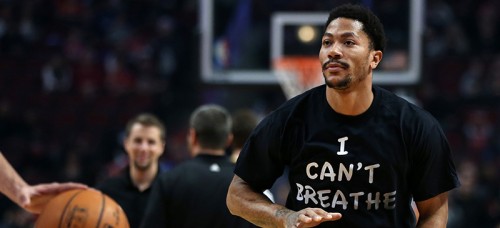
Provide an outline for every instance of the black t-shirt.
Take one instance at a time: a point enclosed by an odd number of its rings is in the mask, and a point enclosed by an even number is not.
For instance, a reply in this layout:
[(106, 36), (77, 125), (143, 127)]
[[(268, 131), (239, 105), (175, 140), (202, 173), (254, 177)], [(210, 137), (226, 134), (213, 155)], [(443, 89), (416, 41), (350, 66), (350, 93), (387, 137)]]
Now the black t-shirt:
[[(116, 201), (122, 208), (127, 216), (129, 223), (130, 227), (139, 227), (140, 224), (143, 217), (151, 190), (151, 187), (141, 192), (137, 187), (133, 185), (130, 175), (128, 165), (118, 176), (112, 177), (103, 181), (96, 186), (96, 189), (98, 189)], [(160, 172), (159, 169), (159, 173), (155, 176), (155, 182)]]
[(257, 190), (269, 189), (276, 179), (282, 174), (285, 167), (289, 168), (289, 180), (291, 188), (286, 205), (289, 209), (298, 210), (308, 207), (319, 207), (331, 212), (340, 212), (343, 216), (340, 220), (321, 224), (321, 226), (344, 227), (411, 227), (415, 225), (415, 217), (411, 208), (411, 200), (421, 201), (457, 187), (459, 183), (448, 143), (438, 122), (427, 112), (388, 91), (373, 86), (374, 100), (367, 111), (357, 116), (347, 116), (335, 112), (326, 101), (326, 86), (322, 85), (293, 98), (265, 118), (256, 128), (247, 141), (240, 154), (235, 173)]
[(234, 164), (226, 156), (216, 156), (201, 154), (192, 159), (184, 162), (160, 176), (157, 182), (153, 187), (146, 213), (141, 227), (147, 228), (166, 227), (226, 228), (255, 227), (250, 223), (245, 220), (230, 213), (226, 205), (226, 197), (229, 185), (233, 177)]

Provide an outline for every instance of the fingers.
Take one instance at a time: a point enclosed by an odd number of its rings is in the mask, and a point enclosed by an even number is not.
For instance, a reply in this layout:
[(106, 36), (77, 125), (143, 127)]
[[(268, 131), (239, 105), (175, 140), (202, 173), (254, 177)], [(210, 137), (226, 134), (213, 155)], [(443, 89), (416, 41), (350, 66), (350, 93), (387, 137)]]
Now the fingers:
[(37, 214), (41, 212), (41, 211), (50, 200), (58, 194), (65, 191), (75, 189), (86, 189), (89, 187), (83, 184), (70, 182), (62, 183), (55, 183), (47, 183), (29, 186), (22, 190), (21, 206), (29, 212)]
[(29, 204), (23, 206), (23, 208), (29, 212), (36, 214), (39, 214), (47, 204), (53, 197), (57, 196), (57, 193), (51, 193), (53, 194), (48, 194), (36, 195), (32, 196), (31, 201)]
[(77, 189), (87, 189), (88, 187), (88, 186), (83, 184), (71, 182), (66, 182), (68, 183), (60, 183), (58, 184), (60, 185), (55, 188), (60, 192), (68, 190)]
[(20, 206), (23, 207), (25, 207), (31, 203), (31, 199), (29, 195), (27, 194), (21, 194), (19, 197)]
[(58, 193), (69, 190), (76, 189), (84, 189), (88, 188), (88, 186), (83, 184), (71, 182), (67, 182), (65, 183), (55, 183), (41, 184), (33, 186), (35, 190), (35, 194), (45, 194)]
[(296, 227), (311, 227), (316, 226), (321, 223), (327, 221), (333, 221), (337, 220), (341, 218), (341, 214), (339, 213), (331, 213), (327, 212), (322, 209), (318, 208), (307, 208), (296, 213), (300, 213), (297, 217)]

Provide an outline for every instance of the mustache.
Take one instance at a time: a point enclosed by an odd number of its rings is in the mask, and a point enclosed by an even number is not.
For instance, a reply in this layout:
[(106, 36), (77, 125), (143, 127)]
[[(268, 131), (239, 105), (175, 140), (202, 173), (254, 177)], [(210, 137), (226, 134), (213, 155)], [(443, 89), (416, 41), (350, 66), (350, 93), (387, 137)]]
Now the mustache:
[(333, 59), (329, 59), (327, 62), (323, 63), (322, 68), (323, 70), (327, 68), (327, 65), (335, 63), (340, 65), (345, 68), (348, 68), (349, 66), (349, 64), (342, 62), (338, 60)]

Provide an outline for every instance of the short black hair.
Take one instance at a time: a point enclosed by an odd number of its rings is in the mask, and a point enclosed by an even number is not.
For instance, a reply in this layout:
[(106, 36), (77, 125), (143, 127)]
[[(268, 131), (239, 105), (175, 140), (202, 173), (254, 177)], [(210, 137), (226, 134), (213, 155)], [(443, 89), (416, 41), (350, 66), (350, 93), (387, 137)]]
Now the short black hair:
[(190, 128), (193, 128), (198, 138), (200, 145), (203, 149), (225, 149), (227, 145), (228, 137), (231, 132), (232, 123), (232, 119), (229, 113), (226, 109), (221, 106), (214, 104), (207, 104), (199, 107), (191, 114), (190, 121)]
[(363, 31), (367, 34), (371, 41), (372, 49), (377, 50), (384, 51), (386, 43), (386, 38), (383, 26), (378, 17), (370, 10), (360, 5), (356, 4), (344, 4), (334, 8), (330, 13), (327, 21), (325, 25), (325, 30), (332, 21), (338, 18), (346, 18), (356, 20), (363, 24)]
[(253, 110), (249, 109), (241, 109), (237, 111), (232, 115), (233, 122), (232, 129), (233, 136), (233, 140), (232, 144), (234, 148), (242, 148), (247, 139), (251, 134), (253, 130), (257, 125), (259, 121), (257, 115)]

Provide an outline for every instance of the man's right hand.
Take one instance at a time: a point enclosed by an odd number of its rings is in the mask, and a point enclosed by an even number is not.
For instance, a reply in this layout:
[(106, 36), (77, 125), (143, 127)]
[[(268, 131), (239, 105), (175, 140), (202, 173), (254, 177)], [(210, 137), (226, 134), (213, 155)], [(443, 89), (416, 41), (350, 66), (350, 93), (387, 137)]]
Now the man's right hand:
[(292, 211), (286, 215), (286, 223), (285, 228), (297, 228), (314, 227), (318, 225), (323, 222), (330, 221), (334, 221), (339, 219), (343, 216), (339, 213), (331, 213), (327, 212), (320, 208), (306, 208), (296, 212)]

